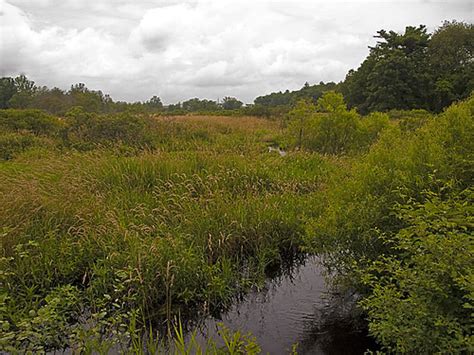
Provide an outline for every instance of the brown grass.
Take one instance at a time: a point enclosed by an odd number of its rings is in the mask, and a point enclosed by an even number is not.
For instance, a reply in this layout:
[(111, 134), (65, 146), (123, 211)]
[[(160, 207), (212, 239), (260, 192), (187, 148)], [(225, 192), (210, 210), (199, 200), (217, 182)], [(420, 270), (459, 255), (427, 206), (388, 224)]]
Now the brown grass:
[(190, 115), (184, 115), (182, 116), (155, 116), (156, 119), (163, 122), (169, 122), (184, 123), (191, 126), (198, 126), (202, 128), (215, 127), (217, 126), (218, 128), (227, 127), (233, 130), (253, 131), (265, 129), (270, 130), (279, 130), (279, 122), (267, 119), (250, 116), (237, 117), (221, 116)]

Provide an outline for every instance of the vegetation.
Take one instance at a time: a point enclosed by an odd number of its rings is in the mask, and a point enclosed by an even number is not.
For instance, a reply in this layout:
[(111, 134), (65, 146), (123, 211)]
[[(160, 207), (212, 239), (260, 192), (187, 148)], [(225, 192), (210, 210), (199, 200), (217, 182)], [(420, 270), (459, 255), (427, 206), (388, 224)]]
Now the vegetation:
[(327, 267), (337, 271), (339, 285), (354, 289), (362, 295), (361, 305), (367, 311), (370, 331), (389, 351), (415, 353), (445, 353), (472, 352), (474, 339), (472, 335), (473, 264), (474, 256), (472, 212), (474, 101), (472, 96), (468, 101), (453, 105), (440, 115), (434, 118), (426, 117), (426, 123), (417, 129), (407, 130), (399, 122), (384, 129), (367, 154), (355, 159), (351, 171), (330, 183), (321, 214), (307, 225), (308, 242), (314, 250), (325, 254)]
[[(21, 137), (27, 133), (36, 139), (51, 139), (51, 146), (33, 146), (15, 154), (1, 165), (0, 219), (2, 227), (2, 338), (5, 349), (47, 350), (56, 348), (82, 346), (99, 334), (127, 331), (133, 312), (140, 324), (158, 323), (179, 313), (188, 314), (208, 309), (217, 310), (228, 304), (237, 291), (244, 290), (263, 279), (266, 271), (274, 268), (297, 251), (302, 242), (303, 225), (302, 214), (335, 164), (330, 160), (303, 152), (297, 153), (289, 160), (266, 152), (267, 142), (278, 140), (281, 133), (278, 123), (251, 118), (241, 118), (237, 121), (226, 118), (176, 118), (150, 119), (127, 115), (96, 115), (74, 108), (63, 120), (35, 112), (11, 110), (3, 111), (7, 123), (20, 116), (27, 124), (2, 126), (6, 135)], [(53, 122), (47, 130), (35, 128), (46, 118)], [(80, 314), (88, 314), (87, 319), (81, 319)]]
[(360, 112), (365, 114), (372, 111), (423, 109), (439, 112), (454, 101), (467, 98), (474, 89), (474, 64), (472, 60), (474, 49), (474, 25), (454, 22), (446, 22), (431, 35), (427, 31), (425, 26), (421, 25), (417, 27), (408, 26), (403, 34), (390, 31), (381, 30), (376, 37), (382, 39), (375, 46), (370, 48), (370, 54), (356, 71), (350, 70), (340, 89), (347, 99), (350, 107), (356, 107)]
[(304, 148), (326, 154), (338, 154), (360, 152), (366, 149), (377, 139), (380, 132), (389, 125), (389, 117), (381, 113), (373, 113), (362, 118), (354, 109), (348, 111), (342, 95), (334, 92), (326, 92), (318, 101), (316, 106), (309, 102), (305, 101), (298, 102), (294, 109), (289, 112), (289, 132), (293, 137), (293, 142), (300, 148)]
[[(203, 351), (194, 338), (184, 341), (185, 329), (172, 319), (180, 315), (187, 319), (225, 309), (237, 294), (261, 282), (267, 274), (303, 252), (321, 254), (337, 288), (356, 292), (371, 333), (386, 352), (417, 353), (474, 353), (472, 313), (474, 297), (473, 191), (474, 175), (474, 97), (472, 93), (472, 25), (448, 21), (431, 36), (424, 26), (406, 28), (405, 34), (379, 31), (380, 41), (357, 71), (351, 71), (342, 84), (305, 85), (300, 91), (273, 94), (255, 99), (255, 105), (243, 107), (237, 98), (225, 97), (222, 104), (196, 98), (164, 108), (157, 95), (144, 103), (120, 103), (79, 83), (68, 90), (39, 88), (24, 76), (0, 80), (0, 237), (2, 250), (0, 273), (0, 348), (2, 352), (44, 352), (68, 348), (80, 352), (120, 351), (189, 353)], [(223, 349), (212, 339), (207, 345), (209, 353), (259, 353), (255, 338), (222, 328)], [(162, 343), (155, 331), (168, 335), (173, 343)], [(287, 154), (274, 154), (274, 146), (285, 148)], [(245, 112), (272, 118), (244, 117)]]
[[(473, 349), (469, 318), (472, 299), (472, 223), (473, 99), (454, 105), (437, 117), (416, 111), (405, 120), (403, 112), (362, 116), (347, 109), (340, 94), (329, 92), (314, 105), (301, 101), (286, 119), (286, 129), (276, 122), (254, 118), (194, 117), (148, 118), (130, 114), (100, 115), (73, 108), (62, 120), (35, 110), (2, 110), (2, 139), (9, 142), (1, 169), (0, 217), (2, 228), (2, 345), (6, 350), (27, 349), (38, 351), (69, 347), (105, 346), (109, 335), (120, 334), (131, 341), (130, 330), (178, 315), (225, 307), (236, 293), (251, 286), (301, 248), (325, 254), (328, 267), (337, 269), (339, 284), (354, 287), (364, 296), (360, 304), (367, 312), (371, 332), (390, 351), (464, 351)], [(276, 144), (298, 149), (285, 158), (266, 152), (266, 146)], [(414, 126), (405, 123), (420, 115), (424, 118)], [(317, 133), (325, 129), (334, 136)]]

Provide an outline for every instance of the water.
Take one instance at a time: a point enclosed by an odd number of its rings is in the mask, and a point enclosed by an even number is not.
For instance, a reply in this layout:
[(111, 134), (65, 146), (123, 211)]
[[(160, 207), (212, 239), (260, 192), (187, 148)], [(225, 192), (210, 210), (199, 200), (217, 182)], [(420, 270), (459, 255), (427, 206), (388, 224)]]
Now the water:
[(356, 330), (348, 319), (347, 314), (342, 314), (355, 303), (349, 297), (341, 298), (338, 307), (334, 307), (334, 298), (329, 299), (325, 280), (317, 258), (311, 258), (302, 265), (297, 267), (289, 274), (267, 281), (263, 289), (251, 292), (240, 302), (231, 307), (228, 311), (221, 315), (221, 319), (210, 317), (204, 320), (199, 328), (198, 341), (204, 344), (207, 336), (218, 339), (218, 323), (222, 322), (228, 328), (235, 331), (239, 330), (243, 333), (251, 332), (256, 338), (264, 353), (277, 354), (289, 354), (293, 344), (298, 343), (297, 349), (299, 354), (363, 354), (366, 349), (372, 347), (371, 341), (363, 331)]

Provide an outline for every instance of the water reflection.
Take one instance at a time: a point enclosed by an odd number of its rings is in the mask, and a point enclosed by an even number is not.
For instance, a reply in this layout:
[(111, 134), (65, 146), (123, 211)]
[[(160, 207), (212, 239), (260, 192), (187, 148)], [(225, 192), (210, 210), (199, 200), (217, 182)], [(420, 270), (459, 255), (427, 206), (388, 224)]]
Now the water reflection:
[(340, 297), (337, 302), (328, 296), (328, 292), (322, 270), (317, 258), (312, 257), (303, 264), (296, 267), (289, 273), (284, 274), (267, 281), (262, 289), (253, 291), (246, 295), (242, 301), (234, 305), (219, 317), (208, 317), (199, 325), (198, 341), (204, 345), (208, 336), (218, 339), (218, 323), (223, 322), (225, 326), (234, 331), (239, 330), (244, 333), (251, 332), (257, 339), (264, 353), (277, 354), (289, 354), (293, 344), (298, 343), (298, 354), (363, 354), (366, 349), (373, 346), (370, 339), (358, 324), (353, 324), (350, 314), (354, 300), (350, 297)]

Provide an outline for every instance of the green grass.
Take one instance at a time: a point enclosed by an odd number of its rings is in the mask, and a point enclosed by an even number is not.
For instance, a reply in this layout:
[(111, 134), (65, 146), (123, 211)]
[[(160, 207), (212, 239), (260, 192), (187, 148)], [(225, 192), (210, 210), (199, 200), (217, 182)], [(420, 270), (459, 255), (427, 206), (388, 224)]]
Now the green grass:
[[(266, 152), (267, 140), (277, 140), (282, 133), (276, 123), (245, 118), (225, 118), (232, 121), (227, 126), (221, 117), (208, 120), (189, 118), (172, 122), (173, 127), (164, 134), (161, 121), (151, 122), (151, 134), (157, 147), (123, 155), (119, 149), (97, 147), (88, 152), (52, 148), (48, 151), (33, 148), (0, 165), (0, 223), (2, 227), (2, 280), (3, 288), (2, 319), (8, 344), (15, 348), (38, 350), (74, 346), (80, 333), (79, 313), (86, 312), (104, 333), (130, 325), (129, 311), (138, 311), (142, 325), (172, 318), (176, 314), (190, 314), (207, 309), (218, 309), (229, 304), (235, 294), (264, 279), (266, 271), (275, 268), (285, 259), (298, 252), (302, 244), (305, 218), (312, 213), (320, 191), (332, 173), (337, 170), (337, 160), (303, 152), (294, 152), (283, 158)], [(60, 293), (65, 300), (63, 304), (51, 303)], [(38, 323), (41, 331), (32, 334)]]

